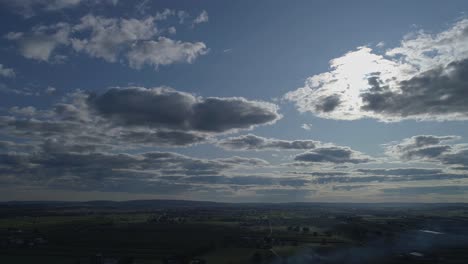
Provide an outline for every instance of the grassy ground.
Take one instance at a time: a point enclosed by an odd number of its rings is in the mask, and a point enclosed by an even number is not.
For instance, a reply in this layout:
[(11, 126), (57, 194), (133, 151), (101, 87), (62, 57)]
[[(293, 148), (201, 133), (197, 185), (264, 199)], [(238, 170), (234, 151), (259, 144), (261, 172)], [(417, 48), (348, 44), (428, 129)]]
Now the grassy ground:
[[(103, 215), (18, 217), (0, 219), (0, 232), (3, 232), (3, 239), (10, 235), (6, 230), (10, 228), (23, 229), (22, 233), (14, 234), (14, 236), (26, 238), (39, 235), (47, 238), (49, 244), (38, 247), (30, 248), (0, 248), (0, 263), (37, 263), (60, 264), (77, 263), (77, 259), (86, 259), (98, 253), (112, 257), (133, 256), (140, 264), (158, 264), (163, 257), (172, 256), (202, 257), (209, 263), (249, 263), (252, 256), (255, 252), (260, 252), (263, 259), (272, 258), (273, 253), (266, 249), (259, 249), (254, 246), (242, 245), (239, 239), (243, 237), (249, 237), (260, 241), (270, 233), (269, 226), (260, 221), (257, 225), (242, 227), (241, 224), (246, 220), (239, 221), (225, 220), (214, 218), (207, 220), (188, 220), (184, 223), (148, 223), (147, 221), (151, 214), (107, 214)], [(292, 254), (301, 247), (291, 245), (292, 241), (304, 245), (320, 245), (324, 228), (308, 226), (311, 230), (307, 233), (288, 231), (286, 225), (272, 225), (272, 236), (276, 239), (280, 239), (286, 241), (284, 246), (273, 248), (282, 256), (287, 256)], [(335, 238), (326, 238), (331, 243), (339, 241)], [(318, 232), (319, 236), (314, 236), (312, 232)]]

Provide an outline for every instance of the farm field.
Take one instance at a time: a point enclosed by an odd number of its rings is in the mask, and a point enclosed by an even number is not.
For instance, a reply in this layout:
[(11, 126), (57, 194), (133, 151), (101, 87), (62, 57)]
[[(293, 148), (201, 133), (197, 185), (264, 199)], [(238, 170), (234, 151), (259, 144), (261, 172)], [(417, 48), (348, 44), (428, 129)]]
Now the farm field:
[(132, 208), (130, 204), (113, 203), (111, 208), (106, 204), (63, 204), (57, 205), (20, 203), (20, 204), (1, 204), (0, 233), (0, 263), (11, 263), (91, 264), (98, 263), (206, 263), (227, 264), (256, 263), (298, 263), (299, 259), (307, 259), (308, 263), (347, 263), (339, 261), (357, 259), (363, 263), (373, 263), (378, 258), (383, 263), (430, 263), (436, 259), (442, 263), (454, 263), (468, 256), (468, 220), (466, 214), (468, 207), (464, 205), (430, 207), (419, 205), (402, 208), (396, 205), (385, 208), (375, 205), (361, 205), (354, 207), (336, 204), (214, 204), (195, 203), (172, 205), (168, 201), (164, 207), (147, 201)]

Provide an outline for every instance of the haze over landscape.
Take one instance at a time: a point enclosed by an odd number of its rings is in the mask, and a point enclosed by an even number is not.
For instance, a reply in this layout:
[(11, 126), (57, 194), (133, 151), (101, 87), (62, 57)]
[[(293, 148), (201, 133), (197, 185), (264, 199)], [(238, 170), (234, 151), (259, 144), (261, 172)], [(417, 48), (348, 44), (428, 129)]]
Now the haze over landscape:
[(468, 202), (468, 22), (466, 1), (296, 1), (294, 6), (284, 1), (138, 1), (96, 0), (12, 1), (0, 0), (0, 200), (63, 201), (159, 199), (243, 202)]

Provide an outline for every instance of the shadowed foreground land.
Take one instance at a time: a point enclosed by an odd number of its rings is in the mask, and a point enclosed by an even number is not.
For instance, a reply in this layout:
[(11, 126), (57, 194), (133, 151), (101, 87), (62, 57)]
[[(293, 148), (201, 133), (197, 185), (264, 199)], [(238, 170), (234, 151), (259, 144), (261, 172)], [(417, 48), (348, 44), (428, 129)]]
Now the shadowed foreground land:
[(90, 202), (80, 203), (58, 202), (13, 202), (0, 204), (0, 263), (46, 263), (50, 264), (141, 263), (326, 263), (465, 263), (468, 258), (468, 205), (462, 204), (323, 204), (303, 203), (281, 204), (230, 204), (184, 201), (132, 201), (128, 202)]

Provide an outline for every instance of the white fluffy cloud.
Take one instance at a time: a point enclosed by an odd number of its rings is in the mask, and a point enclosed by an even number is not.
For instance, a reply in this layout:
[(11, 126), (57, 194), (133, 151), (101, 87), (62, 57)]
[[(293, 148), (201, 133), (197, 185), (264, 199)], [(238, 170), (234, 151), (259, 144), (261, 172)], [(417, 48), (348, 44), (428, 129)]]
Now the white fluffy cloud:
[(11, 78), (16, 76), (14, 75), (16, 75), (14, 70), (10, 68), (5, 67), (3, 64), (0, 64), (0, 76), (5, 77)]
[(352, 120), (364, 118), (373, 118), (383, 121), (398, 121), (404, 119), (431, 120), (468, 120), (468, 106), (464, 100), (468, 92), (468, 80), (464, 77), (468, 72), (468, 47), (466, 43), (468, 39), (468, 19), (458, 22), (450, 28), (438, 34), (430, 34), (420, 31), (406, 36), (401, 42), (400, 46), (389, 50), (381, 54), (374, 51), (369, 47), (361, 47), (342, 56), (330, 61), (330, 71), (315, 75), (308, 78), (304, 86), (285, 95), (284, 98), (295, 103), (299, 111), (312, 113), (323, 118), (346, 120)]
[(196, 42), (196, 43), (176, 41), (165, 37), (159, 37), (157, 41), (146, 41), (135, 45), (127, 55), (128, 60), (131, 67), (138, 69), (142, 68), (146, 64), (150, 65), (156, 68), (161, 65), (166, 65), (183, 62), (188, 63), (192, 63), (198, 56), (206, 54), (208, 50), (206, 46), (203, 42)]
[(305, 123), (301, 125), (301, 129), (302, 127), (303, 129), (308, 131), (312, 129), (312, 125), (310, 124)]
[(26, 33), (20, 32), (10, 32), (5, 36), (8, 40), (17, 41), (18, 43), (20, 53), (26, 58), (42, 61), (50, 61), (53, 56), (53, 53), (56, 48), (61, 45), (67, 45), (70, 43), (69, 37), (71, 30), (69, 23), (58, 23), (50, 26), (39, 26), (33, 27), (31, 31)]
[[(59, 53), (58, 49), (62, 47), (71, 47), (77, 52), (84, 53), (92, 57), (103, 59), (109, 62), (116, 62), (122, 59), (126, 59), (131, 67), (139, 69), (146, 65), (157, 68), (161, 65), (167, 65), (175, 63), (191, 63), (198, 57), (207, 53), (208, 49), (204, 42), (184, 42), (163, 37), (157, 27), (156, 21), (164, 19), (174, 11), (167, 10), (152, 16), (148, 16), (142, 19), (128, 18), (109, 18), (90, 14), (82, 17), (78, 24), (61, 23), (45, 26), (36, 26), (29, 32), (10, 32), (5, 37), (10, 40), (18, 43), (20, 53), (26, 58), (49, 62), (61, 61), (67, 57)], [(175, 28), (171, 28), (169, 34), (175, 33)]]
[(204, 23), (208, 22), (209, 19), (207, 11), (203, 10), (193, 21), (193, 24), (197, 24)]
[(90, 36), (83, 38), (72, 38), (71, 40), (73, 48), (77, 51), (82, 51), (93, 57), (98, 57), (110, 62), (115, 62), (119, 53), (125, 50), (127, 46), (137, 41), (144, 40), (148, 40), (154, 37), (157, 33), (157, 29), (153, 17), (149, 17), (140, 20), (136, 19), (112, 18), (107, 18), (91, 15), (87, 15), (81, 18), (81, 22), (72, 29), (77, 32), (83, 32), (90, 31)]

